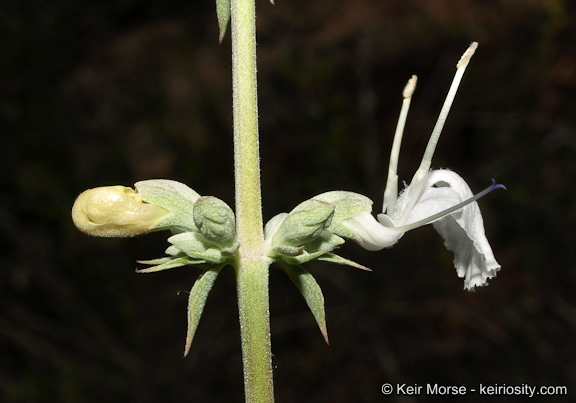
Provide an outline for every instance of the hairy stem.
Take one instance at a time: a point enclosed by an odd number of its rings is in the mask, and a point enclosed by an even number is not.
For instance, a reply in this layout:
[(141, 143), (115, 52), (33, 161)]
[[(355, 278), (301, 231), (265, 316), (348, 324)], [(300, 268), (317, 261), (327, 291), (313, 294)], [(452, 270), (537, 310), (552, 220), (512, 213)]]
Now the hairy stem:
[(257, 96), (256, 61), (255, 0), (231, 0), (232, 59), (233, 83), (233, 109), (237, 238), (240, 243), (239, 254), (234, 266), (236, 270), (243, 357), (246, 402), (273, 402), (273, 389), (269, 316), (268, 272), (270, 261), (265, 255), (261, 201)]
[(268, 287), (268, 273), (269, 263), (263, 260), (251, 261), (244, 261), (240, 259), (236, 269), (243, 357), (245, 393), (245, 401), (249, 403), (266, 403), (274, 401), (271, 359), (271, 350), (269, 316)]

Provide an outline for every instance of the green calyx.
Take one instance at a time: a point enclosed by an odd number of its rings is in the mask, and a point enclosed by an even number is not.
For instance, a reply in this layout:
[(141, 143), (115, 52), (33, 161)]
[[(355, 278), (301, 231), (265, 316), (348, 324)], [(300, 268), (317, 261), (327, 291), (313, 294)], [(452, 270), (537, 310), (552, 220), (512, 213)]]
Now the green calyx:
[(271, 239), (271, 243), (273, 247), (282, 247), (299, 248), (315, 240), (321, 234), (324, 229), (330, 225), (334, 212), (334, 206), (325, 202), (311, 199), (300, 204), (289, 213), (284, 218), (276, 230)]
[[(150, 266), (136, 271), (140, 273), (150, 273), (185, 266), (198, 266), (202, 271), (190, 293), (188, 312), (188, 334), (184, 351), (188, 352), (208, 295), (221, 269), (235, 259), (240, 246), (236, 237), (236, 222), (234, 212), (224, 201), (212, 196), (201, 196), (194, 190), (179, 182), (161, 179), (141, 181), (135, 184), (135, 190), (122, 186), (112, 186), (88, 190), (79, 197), (73, 209), (74, 222), (83, 231), (91, 235), (111, 237), (140, 235), (153, 231), (169, 230), (173, 233), (168, 239), (170, 245), (165, 252), (165, 257), (138, 262)], [(303, 296), (314, 316), (327, 343), (328, 341), (322, 292), (314, 277), (301, 265), (306, 262), (317, 261), (346, 265), (366, 270), (370, 270), (332, 252), (348, 239), (358, 240), (352, 226), (346, 224), (348, 220), (359, 214), (371, 211), (372, 200), (358, 194), (340, 190), (321, 194), (301, 203), (288, 213), (278, 214), (267, 223), (264, 231), (268, 257), (277, 263), (289, 276)]]
[(135, 187), (139, 196), (146, 205), (155, 207), (165, 212), (154, 224), (154, 230), (170, 229), (173, 234), (167, 241), (172, 245), (166, 249), (167, 257), (138, 261), (153, 266), (138, 270), (141, 274), (165, 270), (188, 265), (192, 265), (204, 267), (225, 264), (234, 256), (238, 249), (235, 232), (235, 220), (234, 213), (228, 205), (218, 198), (211, 196), (202, 196), (184, 184), (170, 180), (148, 180), (136, 183)]
[[(316, 196), (300, 204), (289, 213), (281, 213), (274, 217), (265, 226), (265, 237), (268, 244), (268, 255), (275, 260), (281, 259), (288, 264), (301, 264), (313, 260), (323, 260), (365, 269), (364, 267), (348, 260), (329, 253), (345, 242), (346, 238), (356, 240), (360, 238), (347, 224), (347, 220), (359, 214), (371, 211), (372, 201), (368, 198), (357, 193), (342, 191), (331, 191)], [(327, 254), (331, 254), (329, 260), (326, 259)]]
[(268, 256), (277, 261), (282, 261), (291, 265), (299, 265), (313, 260), (322, 261), (346, 265), (362, 269), (368, 269), (363, 266), (332, 253), (332, 251), (344, 243), (346, 238), (357, 240), (358, 236), (346, 225), (346, 221), (358, 214), (371, 210), (372, 201), (366, 197), (356, 193), (341, 191), (332, 191), (317, 196), (300, 204), (289, 213), (281, 213), (274, 217), (265, 226), (265, 237), (268, 244)]
[(213, 196), (206, 196), (201, 198), (194, 204), (193, 213), (194, 223), (206, 240), (228, 251), (236, 250), (237, 248), (234, 211), (223, 201)]
[(364, 212), (371, 213), (373, 201), (361, 194), (345, 191), (331, 191), (315, 196), (313, 199), (334, 205), (334, 215), (331, 224), (327, 230), (341, 237), (351, 239), (358, 241), (359, 239), (358, 235), (354, 232), (346, 225), (346, 221), (354, 216)]
[(143, 201), (162, 207), (171, 213), (156, 223), (156, 228), (161, 229), (169, 229), (174, 232), (193, 231), (197, 231), (193, 216), (193, 207), (200, 197), (200, 195), (192, 189), (178, 181), (159, 179), (161, 180), (149, 180), (137, 182), (135, 186)]
[(280, 268), (284, 270), (301, 293), (313, 315), (326, 342), (328, 343), (323, 294), (320, 287), (312, 275), (301, 265), (306, 262), (318, 261), (342, 265), (346, 265), (364, 270), (370, 270), (362, 265), (334, 254), (333, 251), (345, 242), (345, 238), (357, 240), (358, 236), (347, 225), (347, 220), (359, 214), (371, 211), (372, 201), (364, 196), (355, 193), (342, 191), (334, 191), (321, 194), (300, 204), (289, 213), (282, 213), (275, 216), (265, 226), (265, 238), (268, 245), (268, 256), (272, 258)]

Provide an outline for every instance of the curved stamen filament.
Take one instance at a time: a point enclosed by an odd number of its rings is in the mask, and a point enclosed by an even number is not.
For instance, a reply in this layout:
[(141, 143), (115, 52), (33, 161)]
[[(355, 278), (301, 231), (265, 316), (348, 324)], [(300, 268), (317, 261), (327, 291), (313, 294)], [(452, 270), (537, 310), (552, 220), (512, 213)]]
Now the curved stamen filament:
[(500, 188), (507, 190), (505, 186), (501, 184), (496, 184), (494, 178), (492, 185), (470, 198), (459, 203), (454, 206), (421, 220), (407, 225), (397, 227), (393, 227), (393, 229), (398, 230), (404, 232), (427, 224), (433, 221), (448, 215), (477, 200), (491, 192), (496, 189)]

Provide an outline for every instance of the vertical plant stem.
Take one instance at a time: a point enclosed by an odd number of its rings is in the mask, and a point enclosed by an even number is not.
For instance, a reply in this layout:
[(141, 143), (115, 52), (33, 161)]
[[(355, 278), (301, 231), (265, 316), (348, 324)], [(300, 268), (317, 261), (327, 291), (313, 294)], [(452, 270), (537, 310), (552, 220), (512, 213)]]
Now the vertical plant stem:
[(247, 402), (273, 402), (273, 392), (269, 314), (269, 297), (268, 272), (270, 261), (265, 255), (261, 201), (257, 96), (256, 63), (255, 0), (231, 0), (231, 13), (233, 92), (233, 107), (237, 238), (240, 243), (239, 253), (235, 265), (236, 272), (244, 370), (245, 397)]
[(245, 402), (250, 403), (270, 403), (274, 401), (273, 382), (271, 360), (271, 351), (268, 300), (268, 263), (263, 261), (241, 261), (236, 269), (242, 346), (245, 394)]

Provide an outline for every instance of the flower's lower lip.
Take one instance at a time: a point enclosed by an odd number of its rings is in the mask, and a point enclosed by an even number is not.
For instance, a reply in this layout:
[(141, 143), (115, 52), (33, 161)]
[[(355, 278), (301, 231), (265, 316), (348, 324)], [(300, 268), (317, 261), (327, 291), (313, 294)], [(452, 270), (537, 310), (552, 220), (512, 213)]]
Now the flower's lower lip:
[(395, 229), (399, 231), (406, 232), (424, 225), (431, 223), (431, 222), (455, 212), (469, 204), (476, 201), (481, 198), (488, 194), (497, 189), (501, 189), (508, 190), (505, 186), (501, 184), (496, 184), (495, 179), (492, 179), (492, 184), (488, 187), (472, 197), (465, 200), (449, 208), (418, 221), (404, 226), (399, 226), (390, 229)]

